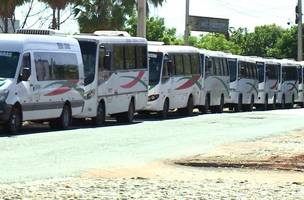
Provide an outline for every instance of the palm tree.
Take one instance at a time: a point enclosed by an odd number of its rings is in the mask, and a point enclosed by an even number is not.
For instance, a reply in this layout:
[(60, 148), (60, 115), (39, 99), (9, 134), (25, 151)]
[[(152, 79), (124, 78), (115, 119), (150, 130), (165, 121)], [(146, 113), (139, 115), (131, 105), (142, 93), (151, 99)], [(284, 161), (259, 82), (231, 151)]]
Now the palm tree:
[(0, 1), (0, 19), (1, 17), (4, 23), (4, 31), (2, 32), (7, 33), (8, 31), (8, 25), (9, 19), (11, 19), (13, 23), (13, 19), (15, 12), (16, 7), (20, 6), (29, 1), (30, 0), (6, 0), (4, 1)]
[[(120, 30), (124, 27), (128, 17), (133, 16), (137, 6), (137, 0), (82, 0), (78, 0), (76, 5), (74, 9), (75, 15), (78, 21), (81, 32), (93, 32), (96, 30)], [(157, 6), (161, 6), (166, 0), (147, 0), (147, 5), (148, 3), (147, 10), (149, 7), (149, 5)]]
[[(53, 11), (52, 18), (52, 29), (60, 29), (60, 10), (63, 10), (69, 4), (75, 2), (72, 0), (38, 0), (45, 3), (49, 5)], [(57, 10), (57, 21), (56, 18), (56, 8)]]

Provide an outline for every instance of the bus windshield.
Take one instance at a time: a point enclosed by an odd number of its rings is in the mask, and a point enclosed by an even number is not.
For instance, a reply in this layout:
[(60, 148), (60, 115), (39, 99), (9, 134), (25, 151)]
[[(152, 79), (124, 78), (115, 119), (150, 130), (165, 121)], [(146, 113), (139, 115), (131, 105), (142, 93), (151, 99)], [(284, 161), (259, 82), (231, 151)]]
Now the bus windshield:
[(271, 64), (267, 64), (266, 67), (266, 77), (270, 80), (278, 80), (279, 78), (279, 65)]
[(283, 80), (286, 81), (294, 81), (298, 80), (298, 74), (297, 67), (295, 66), (290, 66), (286, 67), (287, 66), (283, 67), (282, 71), (283, 73)]
[(0, 77), (3, 78), (14, 78), (16, 73), (16, 71), (18, 64), (20, 53), (16, 52), (14, 52), (0, 51)]
[(149, 52), (149, 85), (154, 85), (158, 84), (160, 80), (161, 70), (162, 62), (163, 58), (163, 54), (161, 53), (160, 53)]

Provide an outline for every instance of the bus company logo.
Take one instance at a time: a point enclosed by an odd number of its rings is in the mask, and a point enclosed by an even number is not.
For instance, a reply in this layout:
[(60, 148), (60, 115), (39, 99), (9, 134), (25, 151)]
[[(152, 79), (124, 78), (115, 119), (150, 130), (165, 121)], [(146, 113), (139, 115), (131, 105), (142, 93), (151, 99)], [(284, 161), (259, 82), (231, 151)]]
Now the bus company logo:
[(178, 90), (182, 90), (187, 89), (193, 86), (193, 85), (197, 85), (199, 89), (202, 89), (202, 86), (200, 82), (199, 81), (201, 76), (199, 75), (195, 75), (191, 77), (184, 77), (179, 79), (178, 81), (187, 80), (187, 81), (177, 88), (175, 89)]
[(246, 82), (246, 84), (250, 86), (250, 88), (247, 93), (252, 93), (250, 92), (255, 91), (258, 95), (258, 90), (255, 85), (256, 84), (249, 83), (251, 82)]
[(6, 83), (6, 79), (0, 78), (0, 87), (1, 87)]
[(273, 86), (272, 85), (270, 89), (273, 89), (271, 90), (276, 89), (277, 89), (278, 83), (278, 79)]
[(291, 92), (292, 90), (296, 90), (297, 94), (299, 92), (296, 84), (297, 82), (296, 80), (295, 83), (287, 83), (287, 86), (291, 86), (289, 90), (287, 91)]
[(146, 88), (148, 88), (148, 86), (142, 79), (145, 73), (145, 71), (140, 71), (137, 75), (136, 77), (132, 76), (121, 76), (121, 78), (124, 78), (131, 79), (131, 81), (125, 84), (119, 86), (125, 89), (129, 89), (133, 87), (139, 83), (143, 85)]
[(66, 81), (57, 81), (47, 85), (44, 87), (42, 88), (45, 89), (58, 85), (60, 86), (58, 87), (52, 91), (44, 95), (45, 96), (55, 96), (67, 93), (68, 92), (73, 89), (74, 89), (80, 93), (83, 97), (84, 90), (83, 92), (83, 89), (77, 87), (78, 80), (70, 80)]

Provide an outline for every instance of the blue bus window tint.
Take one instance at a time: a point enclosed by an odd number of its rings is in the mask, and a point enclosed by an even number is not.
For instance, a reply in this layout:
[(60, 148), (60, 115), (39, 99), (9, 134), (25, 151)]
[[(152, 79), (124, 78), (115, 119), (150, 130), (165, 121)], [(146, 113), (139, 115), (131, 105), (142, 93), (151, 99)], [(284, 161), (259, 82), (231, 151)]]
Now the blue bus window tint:
[(299, 83), (300, 85), (303, 81), (303, 72), (302, 67), (299, 66), (298, 69), (298, 77)]

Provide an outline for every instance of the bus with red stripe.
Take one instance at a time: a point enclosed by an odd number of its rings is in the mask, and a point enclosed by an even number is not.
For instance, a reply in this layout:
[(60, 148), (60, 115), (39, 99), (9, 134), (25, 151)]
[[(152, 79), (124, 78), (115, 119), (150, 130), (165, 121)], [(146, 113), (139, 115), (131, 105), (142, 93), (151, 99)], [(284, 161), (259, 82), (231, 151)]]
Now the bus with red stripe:
[(159, 112), (163, 118), (167, 118), (169, 110), (173, 110), (177, 109), (181, 115), (189, 116), (192, 115), (194, 107), (199, 104), (201, 85), (201, 79), (200, 70), (201, 62), (198, 49), (193, 47), (182, 46), (149, 44), (148, 47), (149, 55), (148, 53), (149, 61), (149, 82), (148, 103), (145, 110), (149, 112)]
[(91, 118), (95, 121), (96, 125), (100, 126), (104, 124), (106, 117), (114, 117), (119, 122), (124, 122), (129, 123), (133, 121), (134, 115), (137, 111), (141, 110), (147, 105), (148, 83), (147, 41), (143, 38), (131, 37), (126, 34), (120, 34), (115, 35), (115, 32), (108, 33), (106, 32), (98, 31), (91, 35), (85, 35), (73, 36), (78, 40), (81, 50), (84, 66), (84, 98), (85, 100), (83, 112), (76, 118)]

